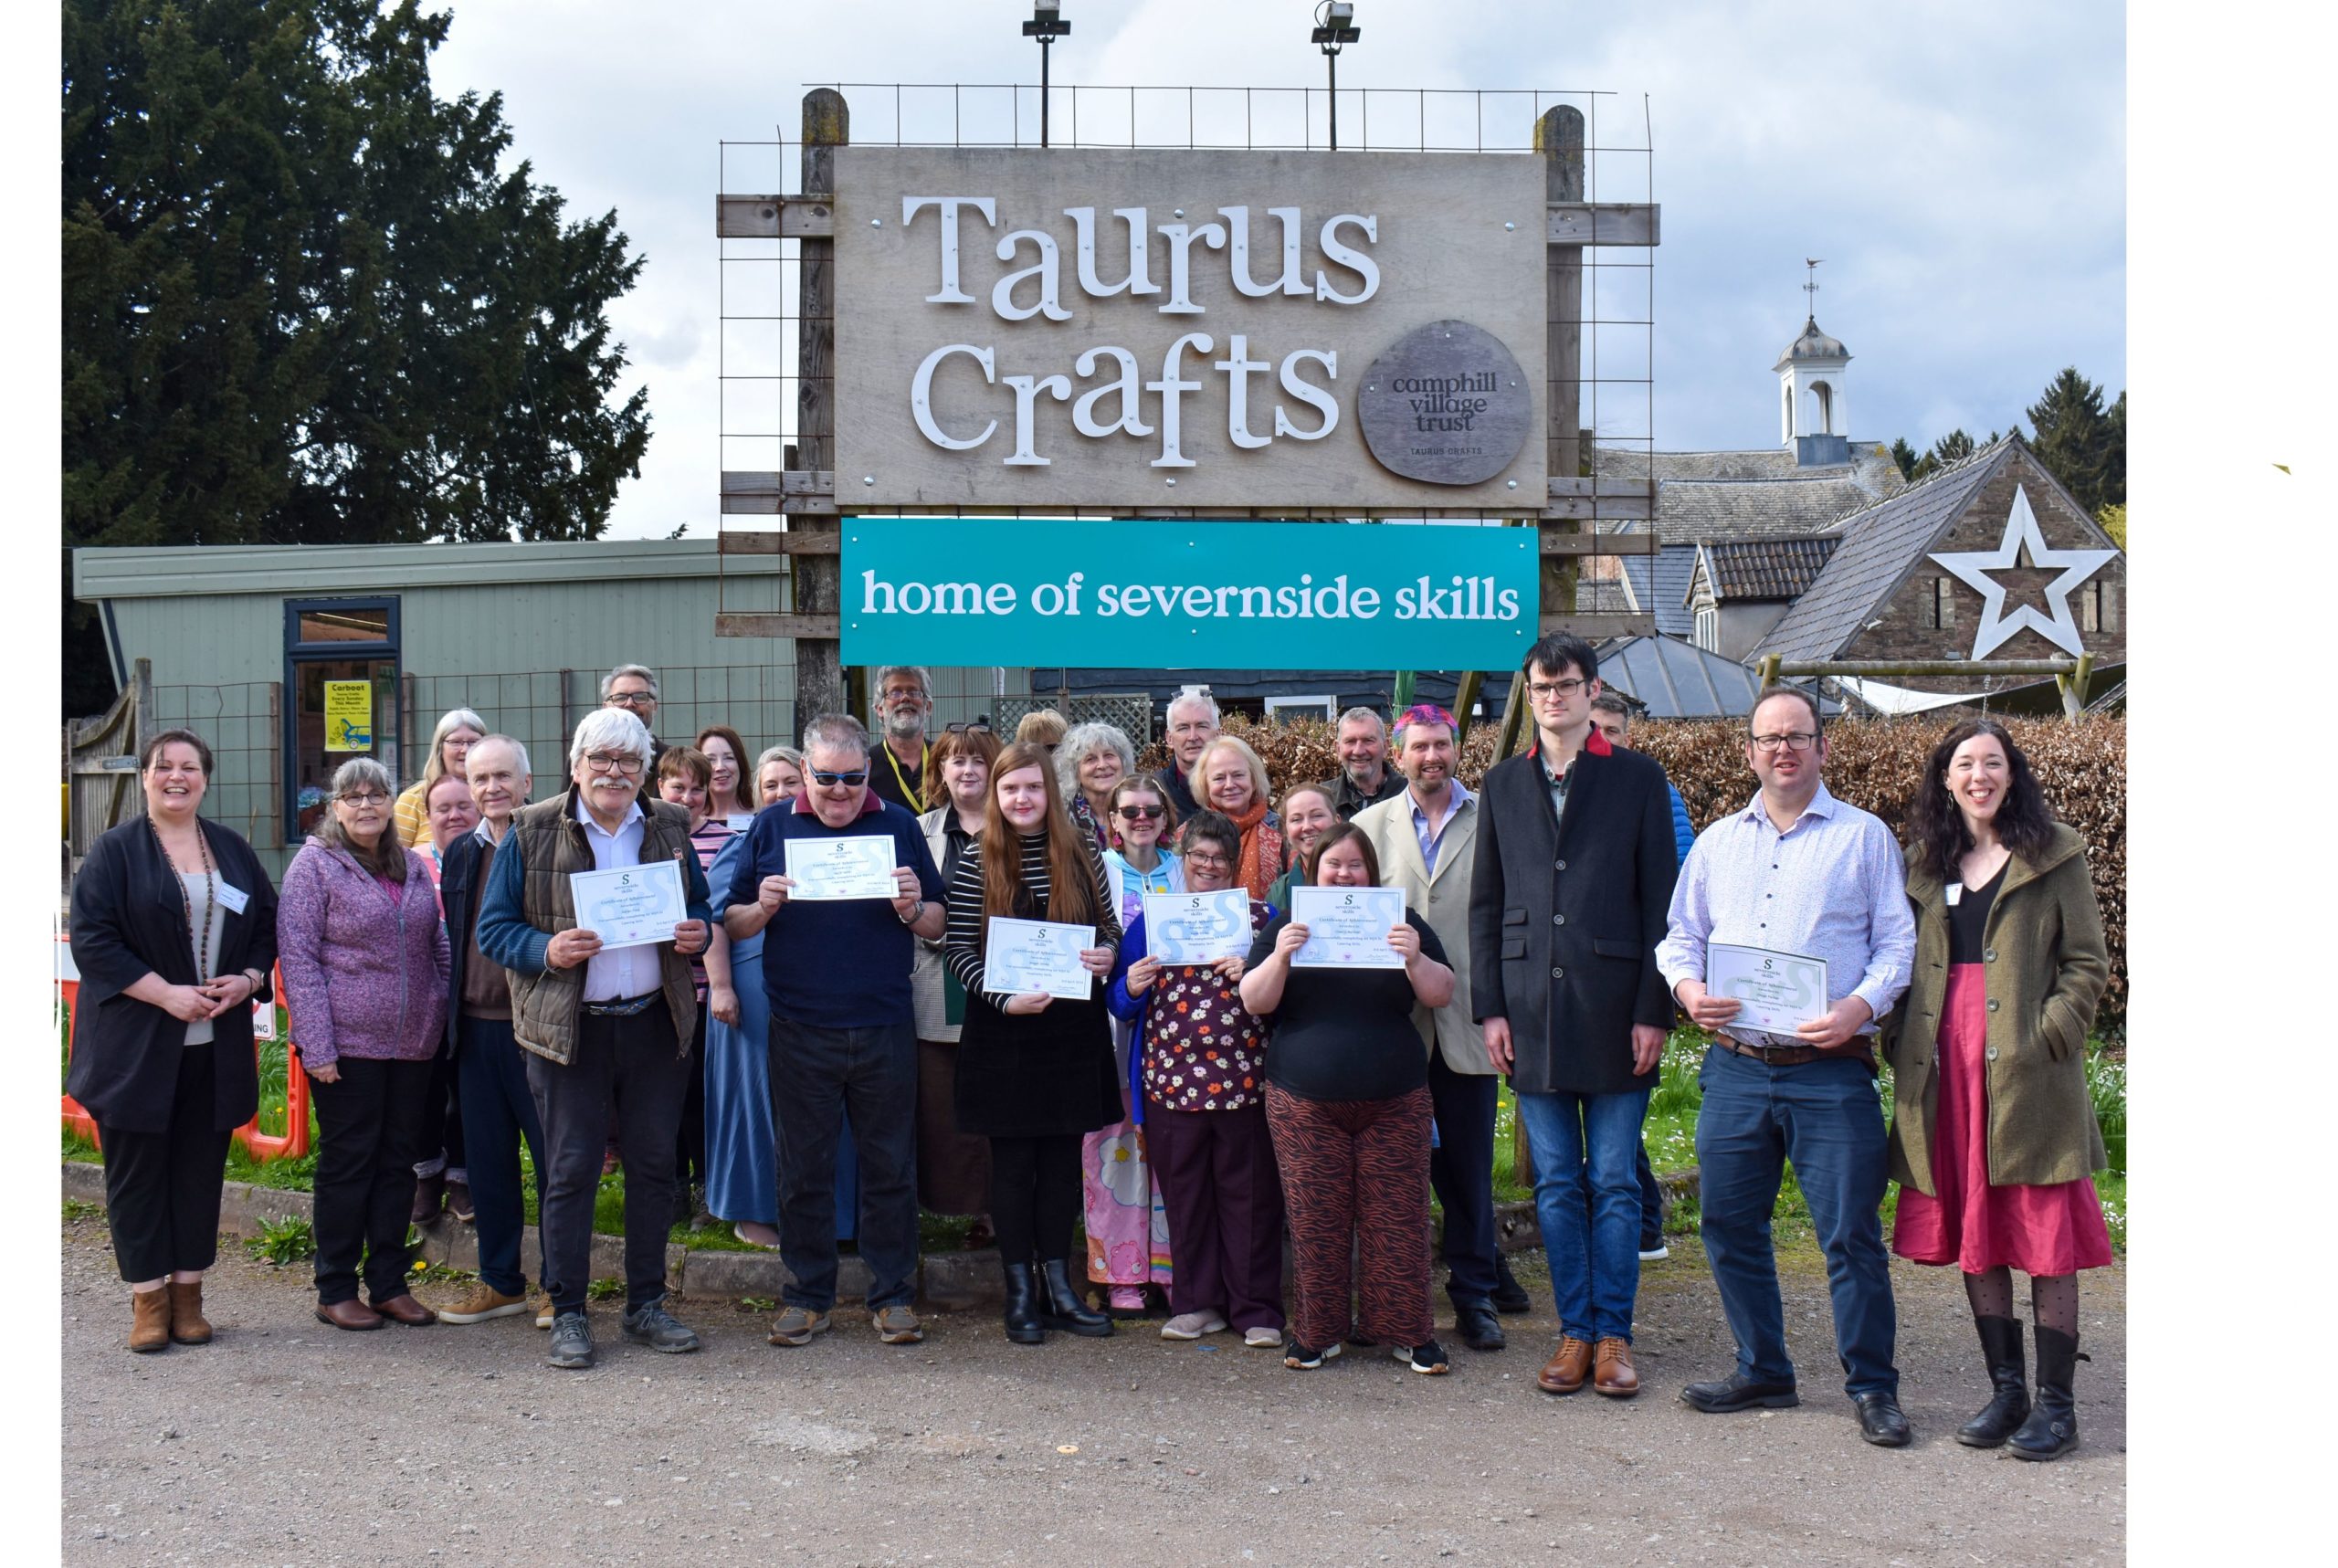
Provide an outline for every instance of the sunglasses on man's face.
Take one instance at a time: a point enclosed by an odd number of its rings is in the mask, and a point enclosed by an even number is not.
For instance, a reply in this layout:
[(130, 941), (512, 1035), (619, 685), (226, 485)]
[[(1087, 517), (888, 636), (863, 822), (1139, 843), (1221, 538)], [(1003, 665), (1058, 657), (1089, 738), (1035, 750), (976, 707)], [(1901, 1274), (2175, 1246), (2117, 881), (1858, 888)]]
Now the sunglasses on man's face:
[(866, 769), (858, 771), (840, 773), (812, 770), (808, 775), (813, 783), (825, 786), (858, 786), (865, 784), (869, 776)]

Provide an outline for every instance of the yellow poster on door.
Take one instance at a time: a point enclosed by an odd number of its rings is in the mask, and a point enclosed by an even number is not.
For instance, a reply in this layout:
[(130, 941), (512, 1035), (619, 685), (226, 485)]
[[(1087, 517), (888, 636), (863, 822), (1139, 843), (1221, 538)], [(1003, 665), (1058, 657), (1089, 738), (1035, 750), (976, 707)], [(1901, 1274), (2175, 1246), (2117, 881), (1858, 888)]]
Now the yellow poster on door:
[(368, 680), (344, 681), (324, 681), (325, 752), (370, 752), (373, 748), (373, 684)]

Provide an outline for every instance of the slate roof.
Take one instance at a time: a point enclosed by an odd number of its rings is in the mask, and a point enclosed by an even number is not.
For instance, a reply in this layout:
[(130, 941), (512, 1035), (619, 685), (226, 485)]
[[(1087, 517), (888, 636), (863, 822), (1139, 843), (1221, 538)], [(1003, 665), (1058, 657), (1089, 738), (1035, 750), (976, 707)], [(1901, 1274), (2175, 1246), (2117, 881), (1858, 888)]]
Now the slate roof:
[(1793, 661), (1834, 659), (1896, 590), (1911, 567), (2007, 456), (2019, 437), (2008, 436), (1911, 488), (1843, 521), (1839, 531), (1843, 541), (1813, 583), (1748, 656), (1749, 662), (1769, 653)]
[(1685, 637), (1693, 635), (1694, 616), (1687, 603), (1697, 554), (1694, 545), (1664, 545), (1655, 556), (1627, 555), (1619, 558), (1624, 574), (1629, 582), (1639, 610), (1654, 613), (1658, 632)]
[[(1729, 718), (1748, 716), (1760, 688), (1756, 671), (1678, 637), (1661, 635), (1607, 640), (1596, 647), (1600, 679), (1645, 705), (1650, 718)], [(1842, 710), (1839, 701), (1821, 697), (1822, 710), (1830, 716)], [(1811, 683), (1796, 680), (1788, 683), (1807, 686)]]
[(1907, 483), (1886, 448), (1878, 443), (1852, 441), (1849, 463), (1798, 468), (1792, 450), (1784, 447), (1737, 451), (1650, 453), (1618, 447), (1599, 448), (1594, 465), (1603, 476), (1657, 479), (1656, 529), (1665, 544), (1692, 544), (1702, 539), (1805, 535), (1827, 530), (1839, 520), (1903, 490)]
[(1710, 540), (1698, 546), (1714, 598), (1722, 603), (1796, 599), (1811, 586), (1843, 540), (1839, 533), (1775, 538)]

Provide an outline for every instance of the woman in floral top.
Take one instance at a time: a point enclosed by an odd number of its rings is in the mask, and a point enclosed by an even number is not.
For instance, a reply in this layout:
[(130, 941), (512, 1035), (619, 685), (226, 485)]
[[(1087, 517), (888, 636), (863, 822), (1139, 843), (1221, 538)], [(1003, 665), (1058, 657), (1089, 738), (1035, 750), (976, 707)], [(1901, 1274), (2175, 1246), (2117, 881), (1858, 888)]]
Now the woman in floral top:
[[(1246, 962), (1238, 953), (1207, 964), (1167, 965), (1147, 955), (1147, 940), (1141, 917), (1127, 931), (1108, 1005), (1120, 1017), (1140, 1020), (1136, 1116), (1143, 1126), (1152, 1171), (1160, 1186), (1177, 1260), (1168, 1291), (1173, 1315), (1162, 1331), (1164, 1339), (1190, 1340), (1233, 1326), (1244, 1332), (1246, 1345), (1272, 1348), (1282, 1345), (1283, 1201), (1264, 1108), (1266, 1035), (1262, 1023), (1243, 1007), (1236, 989)], [(1206, 808), (1187, 822), (1181, 838), (1186, 891), (1211, 892), (1233, 889), (1243, 835), (1235, 821)], [(1247, 908), (1253, 935), (1275, 919), (1273, 907), (1251, 898)]]

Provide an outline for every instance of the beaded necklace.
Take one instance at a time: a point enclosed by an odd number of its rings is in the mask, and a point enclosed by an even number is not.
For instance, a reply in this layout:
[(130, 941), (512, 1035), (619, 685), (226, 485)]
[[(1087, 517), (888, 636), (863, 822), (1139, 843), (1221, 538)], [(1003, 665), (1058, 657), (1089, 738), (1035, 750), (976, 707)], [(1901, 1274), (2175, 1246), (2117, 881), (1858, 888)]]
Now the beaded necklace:
[[(195, 833), (205, 874), (206, 892), (206, 903), (202, 931), (194, 947), (198, 986), (207, 983), (211, 976), (205, 973), (210, 929), (218, 905), (214, 866), (205, 839), (198, 825)], [(183, 910), (190, 934), (194, 934), (194, 920), (191, 902), (184, 881), (150, 816), (147, 824), (158, 847), (172, 868), (182, 897)]]

